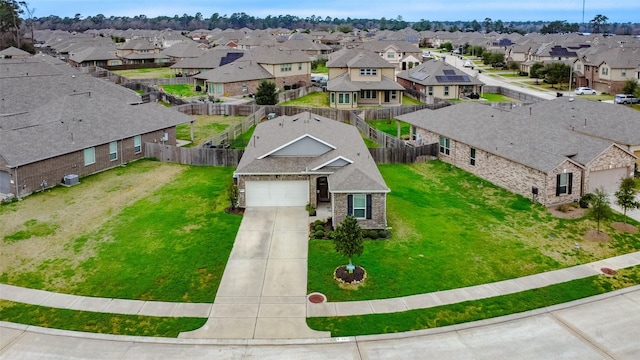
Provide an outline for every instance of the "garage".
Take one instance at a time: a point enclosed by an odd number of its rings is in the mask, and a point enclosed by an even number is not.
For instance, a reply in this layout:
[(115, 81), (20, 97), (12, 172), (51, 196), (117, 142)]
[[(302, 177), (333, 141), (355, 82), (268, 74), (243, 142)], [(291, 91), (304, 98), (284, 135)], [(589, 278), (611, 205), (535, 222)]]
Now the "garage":
[(598, 188), (603, 187), (607, 193), (611, 194), (618, 190), (620, 183), (621, 179), (628, 176), (627, 172), (627, 168), (615, 168), (617, 169), (612, 169), (600, 171), (592, 171), (589, 176), (589, 187), (588, 192), (592, 193)]
[(245, 198), (246, 207), (286, 206), (306, 206), (309, 201), (309, 185), (308, 181), (245, 181)]

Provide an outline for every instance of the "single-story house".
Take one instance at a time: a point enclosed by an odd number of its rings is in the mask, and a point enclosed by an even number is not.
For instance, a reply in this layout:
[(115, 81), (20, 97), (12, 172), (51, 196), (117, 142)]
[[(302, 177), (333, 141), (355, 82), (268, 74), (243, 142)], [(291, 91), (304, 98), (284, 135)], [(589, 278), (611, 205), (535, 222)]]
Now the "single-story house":
[(234, 174), (239, 190), (239, 206), (244, 208), (266, 206), (329, 206), (334, 225), (339, 224), (348, 214), (356, 217), (361, 227), (367, 229), (383, 229), (387, 227), (386, 214), (386, 194), (390, 191), (356, 128), (327, 118), (306, 112), (293, 116), (283, 116), (258, 124)]
[(21, 197), (59, 184), (68, 178), (73, 180), (144, 157), (144, 144), (156, 142), (171, 145), (176, 145), (176, 125), (191, 122), (194, 118), (164, 107), (154, 102), (143, 103), (140, 96), (131, 90), (79, 72), (71, 66), (49, 56), (39, 54), (27, 59), (0, 59), (0, 91), (4, 100), (0, 112), (0, 199), (9, 196)]
[[(585, 194), (602, 187), (609, 193), (616, 191), (622, 178), (633, 175), (635, 156), (627, 147), (603, 136), (599, 136), (584, 130), (583, 121), (589, 129), (589, 121), (583, 118), (584, 112), (574, 110), (580, 107), (600, 106), (599, 114), (607, 119), (613, 128), (615, 120), (607, 117), (607, 112), (616, 109), (614, 105), (569, 98), (560, 98), (510, 112), (477, 103), (464, 103), (437, 110), (423, 110), (401, 116), (397, 119), (410, 123), (413, 141), (419, 144), (439, 143), (439, 159), (452, 164), (511, 191), (548, 206), (575, 201)], [(640, 137), (640, 129), (635, 133)], [(633, 128), (640, 126), (638, 122)]]

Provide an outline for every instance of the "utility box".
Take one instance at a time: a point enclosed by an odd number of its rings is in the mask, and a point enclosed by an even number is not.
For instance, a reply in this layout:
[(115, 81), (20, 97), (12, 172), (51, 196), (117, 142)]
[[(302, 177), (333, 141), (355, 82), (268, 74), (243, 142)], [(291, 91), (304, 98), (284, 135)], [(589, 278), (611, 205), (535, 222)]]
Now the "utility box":
[(79, 180), (78, 175), (74, 174), (68, 174), (70, 175), (65, 175), (63, 179), (63, 184), (67, 186), (71, 186), (75, 185), (79, 183)]

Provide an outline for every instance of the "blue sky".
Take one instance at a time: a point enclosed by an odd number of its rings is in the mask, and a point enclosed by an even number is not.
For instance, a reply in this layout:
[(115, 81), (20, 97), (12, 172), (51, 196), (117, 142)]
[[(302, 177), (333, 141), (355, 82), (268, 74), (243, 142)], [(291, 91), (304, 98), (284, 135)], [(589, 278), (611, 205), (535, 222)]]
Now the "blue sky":
[(563, 20), (573, 23), (582, 23), (583, 1), (585, 5), (584, 18), (586, 23), (598, 14), (606, 15), (612, 23), (640, 22), (640, 1), (585, 0), (537, 0), (533, 1), (503, 0), (422, 0), (388, 1), (370, 0), (366, 1), (354, 0), (349, 1), (317, 0), (313, 1), (289, 0), (268, 1), (236, 0), (217, 1), (213, 0), (174, 1), (154, 0), (32, 0), (27, 2), (30, 8), (35, 8), (34, 16), (41, 17), (52, 15), (73, 17), (78, 12), (82, 18), (99, 14), (107, 16), (134, 16), (143, 14), (149, 17), (181, 15), (185, 14), (194, 15), (199, 11), (206, 19), (214, 13), (229, 16), (234, 13), (244, 12), (249, 15), (263, 18), (269, 15), (292, 15), (304, 18), (312, 15), (324, 17), (355, 18), (396, 18), (400, 15), (406, 21), (417, 21), (424, 19), (433, 21), (454, 20), (470, 21), (475, 19), (481, 23), (487, 17), (493, 20), (512, 21), (546, 21)]

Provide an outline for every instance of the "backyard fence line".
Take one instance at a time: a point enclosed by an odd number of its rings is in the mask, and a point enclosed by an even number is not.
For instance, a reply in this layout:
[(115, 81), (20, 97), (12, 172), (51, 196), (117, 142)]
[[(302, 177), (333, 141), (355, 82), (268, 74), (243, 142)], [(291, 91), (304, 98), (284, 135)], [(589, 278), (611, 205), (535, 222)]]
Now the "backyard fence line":
[(369, 150), (372, 157), (376, 164), (412, 164), (418, 162), (422, 162), (433, 159), (437, 157), (438, 145), (440, 144), (435, 143), (414, 147), (408, 146), (393, 148), (370, 148)]
[(156, 143), (145, 143), (145, 157), (158, 159), (163, 162), (173, 162), (187, 165), (204, 166), (229, 166), (233, 167), (237, 166), (244, 152), (243, 150), (233, 149), (201, 148), (185, 148)]

